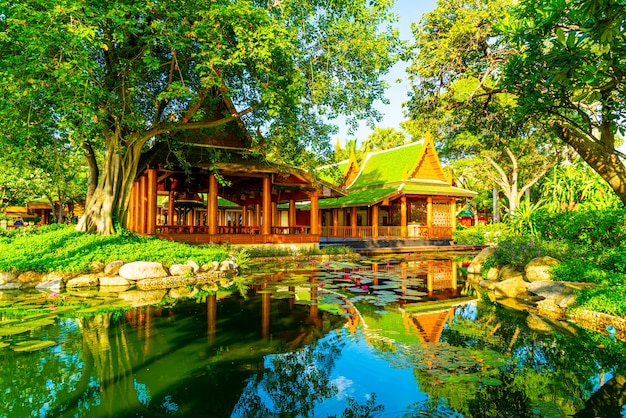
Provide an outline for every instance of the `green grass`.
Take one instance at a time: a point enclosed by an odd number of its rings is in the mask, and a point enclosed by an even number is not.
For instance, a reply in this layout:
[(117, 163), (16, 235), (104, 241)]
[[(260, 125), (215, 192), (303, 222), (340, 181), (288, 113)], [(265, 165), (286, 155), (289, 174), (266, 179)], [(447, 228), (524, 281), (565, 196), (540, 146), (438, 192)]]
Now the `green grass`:
[(118, 260), (126, 262), (139, 261), (157, 261), (167, 266), (177, 263), (185, 263), (189, 258), (200, 264), (224, 260), (228, 254), (225, 247), (213, 245), (194, 245), (162, 240), (152, 237), (142, 237), (124, 230), (117, 234), (104, 236), (79, 232), (73, 226), (51, 225), (38, 228), (20, 228), (8, 231), (3, 231), (0, 235), (0, 271), (14, 271), (21, 272), (30, 270), (43, 273), (54, 271), (78, 273), (91, 271), (93, 265)]

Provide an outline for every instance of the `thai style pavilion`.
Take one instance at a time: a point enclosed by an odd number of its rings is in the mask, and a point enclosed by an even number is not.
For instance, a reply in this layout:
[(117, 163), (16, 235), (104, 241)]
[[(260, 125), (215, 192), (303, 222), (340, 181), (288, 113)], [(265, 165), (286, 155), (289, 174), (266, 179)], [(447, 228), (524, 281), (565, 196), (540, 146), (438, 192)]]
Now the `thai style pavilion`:
[[(240, 119), (215, 130), (177, 139), (185, 145), (174, 152), (167, 144), (156, 145), (142, 157), (131, 194), (127, 229), (140, 233), (174, 240), (201, 243), (263, 244), (274, 243), (318, 245), (320, 239), (319, 220), (317, 206), (319, 198), (345, 195), (341, 190), (323, 181), (317, 180), (306, 170), (268, 162), (263, 156), (250, 151), (250, 138)], [(311, 213), (297, 214), (296, 202), (310, 202)], [(219, 112), (234, 112), (230, 103), (225, 101)]]
[(391, 149), (368, 153), (357, 172), (354, 168), (354, 161), (349, 160), (339, 163), (339, 167), (344, 173), (343, 183), (347, 186), (347, 196), (324, 199), (319, 202), (320, 217), (322, 224), (322, 240), (342, 240), (396, 238), (409, 238), (431, 240), (450, 240), (456, 223), (456, 199), (461, 198), (470, 198), (476, 196), (475, 192), (456, 187), (453, 178), (444, 171), (429, 134), (424, 139)]

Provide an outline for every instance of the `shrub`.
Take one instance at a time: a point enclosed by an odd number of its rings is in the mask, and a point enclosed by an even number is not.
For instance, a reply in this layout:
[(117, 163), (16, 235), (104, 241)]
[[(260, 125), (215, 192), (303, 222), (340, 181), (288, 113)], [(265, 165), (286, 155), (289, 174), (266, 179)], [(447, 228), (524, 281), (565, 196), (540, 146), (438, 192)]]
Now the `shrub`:
[(566, 242), (558, 241), (546, 241), (524, 237), (506, 237), (499, 242), (492, 257), (493, 261), (493, 265), (510, 265), (516, 267), (523, 267), (530, 261), (535, 258), (542, 256), (550, 256), (559, 260), (572, 257), (572, 252)]
[(570, 310), (577, 310), (584, 309), (616, 316), (626, 316), (626, 286), (610, 286), (612, 287), (591, 288), (579, 291), (577, 295), (575, 306), (571, 307)]
[(507, 236), (509, 230), (507, 225), (503, 223), (495, 223), (497, 224), (480, 225), (469, 227), (465, 227), (459, 226), (453, 233), (453, 239), (455, 243), (463, 245), (494, 245), (503, 237)]
[(558, 281), (581, 282), (586, 282), (595, 283), (603, 285), (618, 285), (626, 282), (626, 275), (622, 273), (612, 271), (601, 268), (593, 261), (576, 259), (572, 259), (563, 262), (553, 267), (552, 270), (553, 279)]
[(554, 213), (550, 213), (546, 211), (537, 211), (533, 216), (533, 223), (538, 235), (546, 239), (557, 239), (569, 241), (594, 248), (619, 246), (626, 242), (626, 209), (619, 210), (585, 211)]

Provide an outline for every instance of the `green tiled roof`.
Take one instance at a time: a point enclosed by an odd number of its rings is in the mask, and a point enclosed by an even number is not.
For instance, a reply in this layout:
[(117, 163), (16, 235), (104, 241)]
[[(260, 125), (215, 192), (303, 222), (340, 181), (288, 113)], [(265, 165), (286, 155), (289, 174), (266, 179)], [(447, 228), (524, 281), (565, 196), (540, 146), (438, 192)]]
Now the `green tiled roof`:
[(433, 196), (445, 196), (468, 197), (475, 197), (478, 193), (449, 185), (442, 182), (433, 182), (431, 183), (415, 181), (407, 181), (401, 191), (407, 194), (421, 194)]
[(385, 184), (404, 180), (410, 170), (414, 168), (416, 162), (424, 143), (421, 141), (405, 145), (395, 148), (369, 154), (363, 164), (361, 171), (355, 180), (348, 188), (355, 189)]
[(348, 195), (343, 197), (320, 199), (319, 202), (319, 208), (332, 208), (341, 207), (362, 206), (366, 206), (374, 204), (394, 195), (398, 192), (398, 187), (391, 187), (374, 188), (362, 190), (350, 191)]

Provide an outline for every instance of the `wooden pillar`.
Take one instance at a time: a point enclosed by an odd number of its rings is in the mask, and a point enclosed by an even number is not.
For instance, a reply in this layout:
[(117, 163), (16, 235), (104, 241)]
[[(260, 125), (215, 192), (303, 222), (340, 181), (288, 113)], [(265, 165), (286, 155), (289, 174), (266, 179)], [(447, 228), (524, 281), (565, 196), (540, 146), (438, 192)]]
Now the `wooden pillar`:
[(310, 217), (310, 223), (311, 221), (310, 230), (312, 235), (320, 235), (319, 224), (319, 217), (318, 196), (316, 195), (311, 196), (310, 209), (311, 212)]
[(432, 205), (432, 197), (430, 196), (428, 197), (427, 198), (427, 227), (428, 233), (427, 237), (431, 239), (432, 233), (433, 220)]
[(289, 202), (288, 217), (288, 225), (291, 229), (292, 228), (296, 226), (296, 204), (295, 199), (291, 198), (290, 198)]
[(336, 237), (337, 235), (338, 237), (339, 216), (339, 209), (335, 208), (336, 209), (332, 209), (332, 215), (333, 219), (332, 220), (333, 232), (332, 236)]
[(378, 207), (379, 206), (375, 205), (371, 207), (371, 216), (372, 234), (372, 238), (377, 238), (378, 236), (378, 222), (379, 218)]
[(170, 225), (175, 225), (175, 195), (174, 190), (170, 190), (169, 192), (168, 203), (168, 213), (167, 224)]
[(246, 227), (249, 226), (248, 213), (248, 207), (245, 205), (243, 205), (242, 208), (242, 226)]
[(357, 207), (353, 207), (352, 206), (350, 216), (351, 234), (352, 238), (357, 236)]
[(144, 173), (139, 180), (139, 194), (138, 229), (138, 233), (145, 234), (147, 230), (147, 226), (146, 222), (147, 218), (147, 175)]
[(262, 220), (261, 231), (263, 235), (270, 235), (271, 233), (272, 222), (271, 203), (271, 181), (270, 177), (264, 177), (262, 183)]
[(261, 207), (259, 203), (255, 204), (255, 225), (256, 227), (260, 227), (261, 225)]
[(208, 233), (211, 235), (217, 234), (218, 230), (218, 189), (217, 180), (213, 174), (209, 174), (209, 188), (207, 198), (207, 217)]
[(401, 206), (400, 209), (400, 215), (401, 237), (407, 237), (407, 202), (406, 197), (404, 194), (400, 199)]
[(156, 235), (157, 213), (157, 169), (147, 169), (147, 218), (146, 233), (152, 235)]
[(456, 203), (456, 198), (452, 197), (450, 201), (450, 207), (451, 223), (451, 227), (452, 231), (456, 230), (456, 210), (457, 212)]

